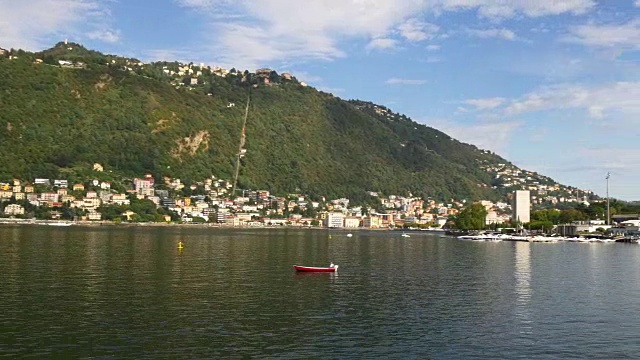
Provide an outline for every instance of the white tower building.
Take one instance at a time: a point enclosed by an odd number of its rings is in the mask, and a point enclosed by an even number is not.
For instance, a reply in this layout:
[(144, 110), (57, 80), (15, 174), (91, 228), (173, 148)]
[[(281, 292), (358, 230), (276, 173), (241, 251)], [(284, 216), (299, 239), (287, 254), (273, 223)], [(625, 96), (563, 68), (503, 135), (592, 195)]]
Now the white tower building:
[(512, 208), (513, 208), (513, 221), (517, 221), (521, 223), (530, 223), (530, 210), (531, 206), (530, 195), (530, 191), (526, 190), (518, 190), (514, 192)]

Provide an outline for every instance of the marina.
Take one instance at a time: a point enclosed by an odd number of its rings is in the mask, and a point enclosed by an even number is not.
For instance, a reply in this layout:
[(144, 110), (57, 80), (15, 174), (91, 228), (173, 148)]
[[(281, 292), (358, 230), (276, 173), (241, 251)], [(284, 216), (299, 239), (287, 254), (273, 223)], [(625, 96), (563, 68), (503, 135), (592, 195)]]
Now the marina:
[(638, 243), (639, 238), (635, 237), (629, 237), (619, 236), (615, 237), (593, 236), (574, 237), (556, 236), (534, 235), (514, 235), (494, 233), (480, 233), (482, 234), (470, 235), (462, 235), (455, 237), (460, 240), (477, 241), (511, 241), (534, 242), (546, 242), (550, 243), (561, 242), (599, 243), (630, 242)]

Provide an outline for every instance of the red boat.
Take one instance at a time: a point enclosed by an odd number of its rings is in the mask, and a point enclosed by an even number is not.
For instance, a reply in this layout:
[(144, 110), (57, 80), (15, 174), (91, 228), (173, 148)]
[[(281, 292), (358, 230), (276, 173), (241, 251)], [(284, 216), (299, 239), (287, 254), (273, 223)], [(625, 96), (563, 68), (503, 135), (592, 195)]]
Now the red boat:
[(293, 266), (296, 271), (303, 272), (333, 272), (337, 271), (338, 267), (338, 265), (331, 264), (329, 267), (310, 267), (295, 265)]

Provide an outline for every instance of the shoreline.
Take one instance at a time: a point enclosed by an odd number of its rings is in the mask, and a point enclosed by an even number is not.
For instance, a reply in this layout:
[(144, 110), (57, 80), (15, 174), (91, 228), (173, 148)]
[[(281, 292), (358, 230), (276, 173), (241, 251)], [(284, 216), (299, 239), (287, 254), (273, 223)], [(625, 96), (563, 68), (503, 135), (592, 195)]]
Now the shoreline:
[(215, 224), (205, 223), (201, 224), (169, 223), (127, 223), (125, 222), (117, 223), (109, 221), (78, 221), (78, 222), (59, 220), (43, 220), (21, 219), (0, 219), (0, 226), (5, 225), (31, 225), (42, 226), (65, 227), (77, 226), (82, 227), (175, 227), (211, 229), (216, 229), (220, 228), (227, 229), (291, 229), (317, 230), (338, 231), (360, 231), (364, 230), (369, 231), (418, 231), (439, 232), (432, 230), (416, 230), (402, 229), (380, 228), (331, 228), (319, 226), (289, 226), (285, 225), (259, 226), (238, 226), (222, 224)]

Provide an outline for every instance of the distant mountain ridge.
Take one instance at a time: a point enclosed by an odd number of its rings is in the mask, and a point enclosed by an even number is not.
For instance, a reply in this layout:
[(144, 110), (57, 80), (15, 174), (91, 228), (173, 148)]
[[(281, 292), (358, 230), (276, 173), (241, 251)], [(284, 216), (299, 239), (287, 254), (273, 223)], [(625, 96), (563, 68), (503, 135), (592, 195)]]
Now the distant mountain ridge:
[[(383, 106), (359, 100), (346, 101), (302, 84), (291, 74), (280, 74), (267, 68), (253, 72), (174, 62), (143, 63), (135, 59), (109, 55), (86, 49), (78, 44), (61, 42), (51, 49), (36, 53), (14, 50), (0, 54), (0, 144), (0, 179), (67, 176), (82, 177), (88, 165), (96, 162), (115, 173), (130, 177), (150, 172), (158, 178), (169, 176), (190, 179), (201, 179), (212, 175), (232, 179), (241, 133), (246, 135), (238, 183), (241, 188), (268, 189), (275, 193), (299, 192), (327, 196), (359, 196), (369, 191), (391, 194), (406, 194), (443, 199), (503, 199), (508, 192), (517, 188), (545, 187), (538, 196), (574, 196), (575, 188), (563, 186), (546, 177), (519, 169), (527, 180), (506, 183), (501, 172), (506, 168), (517, 168), (498, 155), (458, 141), (440, 131), (418, 123)], [(249, 95), (251, 99), (246, 129), (242, 128), (245, 105)]]

